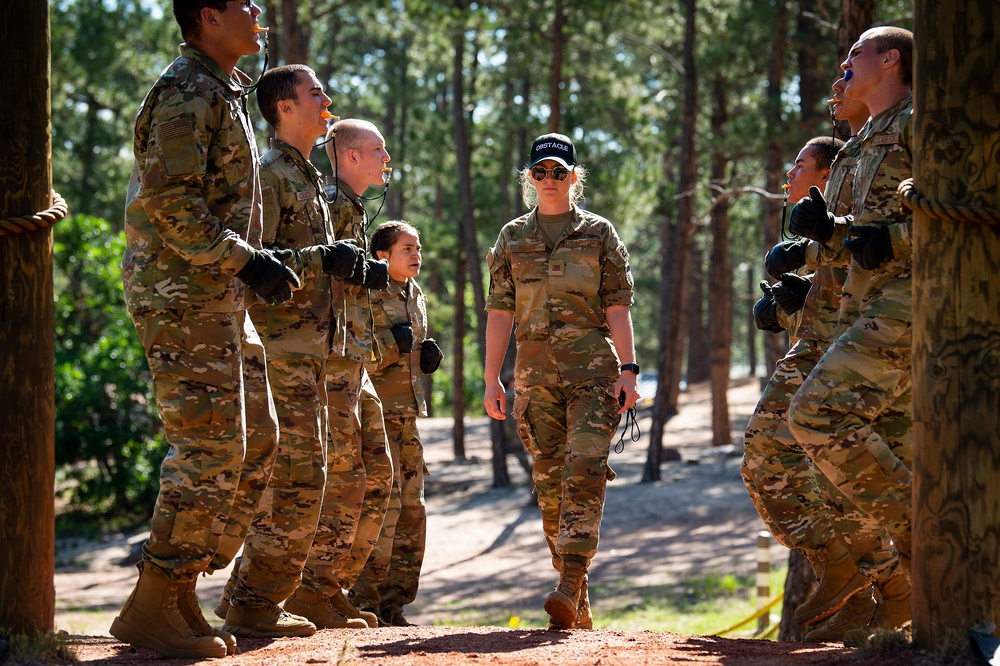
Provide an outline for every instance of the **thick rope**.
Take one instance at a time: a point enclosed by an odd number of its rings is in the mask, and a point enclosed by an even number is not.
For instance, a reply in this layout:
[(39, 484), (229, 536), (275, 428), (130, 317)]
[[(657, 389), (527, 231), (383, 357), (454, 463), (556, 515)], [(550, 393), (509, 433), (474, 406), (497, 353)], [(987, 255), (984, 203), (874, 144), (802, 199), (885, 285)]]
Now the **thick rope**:
[(53, 190), (51, 194), (52, 204), (47, 210), (35, 214), (4, 219), (0, 219), (0, 236), (44, 229), (52, 226), (68, 214), (68, 207), (63, 197)]
[(928, 199), (918, 192), (913, 183), (913, 178), (902, 180), (897, 189), (904, 208), (914, 211), (918, 211), (932, 217), (960, 222), (979, 222), (991, 224), (1000, 224), (1000, 210), (982, 207), (975, 207), (945, 203)]

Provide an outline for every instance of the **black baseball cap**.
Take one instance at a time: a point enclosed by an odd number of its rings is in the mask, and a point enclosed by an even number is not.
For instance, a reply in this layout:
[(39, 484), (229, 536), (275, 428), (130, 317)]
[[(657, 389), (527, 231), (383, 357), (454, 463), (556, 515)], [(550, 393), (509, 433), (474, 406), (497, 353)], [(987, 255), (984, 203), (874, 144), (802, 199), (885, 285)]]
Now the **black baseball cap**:
[(545, 160), (553, 160), (568, 168), (572, 168), (577, 162), (577, 152), (571, 139), (563, 134), (555, 133), (549, 133), (536, 138), (531, 147), (528, 169)]

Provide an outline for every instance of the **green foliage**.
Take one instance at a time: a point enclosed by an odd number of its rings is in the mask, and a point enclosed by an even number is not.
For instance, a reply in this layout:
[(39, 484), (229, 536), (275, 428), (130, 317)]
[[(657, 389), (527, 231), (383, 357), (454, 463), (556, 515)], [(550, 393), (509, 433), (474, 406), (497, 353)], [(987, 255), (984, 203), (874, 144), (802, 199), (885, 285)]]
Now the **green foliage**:
[(56, 431), (56, 460), (72, 505), (102, 514), (125, 514), (149, 507), (156, 496), (158, 465), (165, 452), (153, 404), (151, 382), (144, 354), (123, 303), (120, 264), (124, 249), (124, 233), (113, 233), (105, 220), (77, 214), (62, 222), (55, 229), (54, 264), (55, 301)]
[(124, 193), (132, 163), (131, 146), (133, 121), (143, 96), (156, 76), (176, 54), (177, 30), (170, 17), (164, 18), (161, 9), (148, 0), (58, 0), (51, 5), (52, 72), (53, 182), (74, 212), (97, 216), (112, 221), (115, 229), (121, 227)]

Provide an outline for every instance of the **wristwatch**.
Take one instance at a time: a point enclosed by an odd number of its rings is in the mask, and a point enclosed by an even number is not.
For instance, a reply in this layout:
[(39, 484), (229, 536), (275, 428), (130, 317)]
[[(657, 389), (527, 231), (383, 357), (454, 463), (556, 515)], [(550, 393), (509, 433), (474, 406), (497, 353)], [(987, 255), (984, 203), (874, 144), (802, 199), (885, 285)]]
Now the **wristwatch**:
[(640, 372), (640, 366), (635, 363), (627, 363), (629, 364), (624, 364), (620, 366), (620, 371), (629, 371), (633, 372), (637, 377)]

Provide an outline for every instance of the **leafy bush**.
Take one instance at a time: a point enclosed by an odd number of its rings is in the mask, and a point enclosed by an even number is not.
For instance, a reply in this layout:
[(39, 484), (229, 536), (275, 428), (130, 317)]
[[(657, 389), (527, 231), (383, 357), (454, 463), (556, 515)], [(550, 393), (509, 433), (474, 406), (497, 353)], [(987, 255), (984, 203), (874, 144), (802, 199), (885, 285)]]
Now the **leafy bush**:
[(150, 377), (143, 350), (124, 305), (120, 264), (125, 245), (124, 233), (112, 232), (106, 220), (77, 214), (55, 227), (54, 264), (55, 306), (56, 461), (70, 505), (75, 509), (102, 516), (134, 514), (152, 505), (158, 490), (158, 468), (167, 448), (156, 413)]

